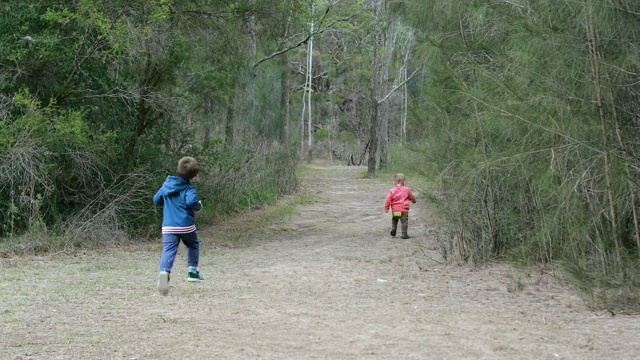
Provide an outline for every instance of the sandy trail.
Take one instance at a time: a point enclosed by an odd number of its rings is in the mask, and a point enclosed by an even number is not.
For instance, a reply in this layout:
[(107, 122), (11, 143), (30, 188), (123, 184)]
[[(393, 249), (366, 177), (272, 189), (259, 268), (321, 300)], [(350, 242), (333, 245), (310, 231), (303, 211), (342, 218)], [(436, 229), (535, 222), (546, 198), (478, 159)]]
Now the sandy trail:
[[(224, 240), (226, 227), (200, 229), (203, 244), (201, 268), (208, 280), (195, 285), (180, 278), (185, 259), (177, 259), (170, 296), (157, 295), (156, 280), (160, 243), (144, 248), (25, 259), (3, 259), (0, 266), (0, 359), (140, 359), (303, 358), (439, 359), (443, 358), (628, 359), (640, 357), (640, 317), (589, 312), (579, 297), (548, 274), (522, 274), (501, 263), (473, 269), (468, 266), (444, 262), (431, 238), (438, 223), (428, 202), (418, 194), (418, 203), (411, 208), (408, 240), (389, 237), (390, 218), (381, 210), (390, 182), (363, 178), (364, 169), (352, 167), (321, 167), (302, 173), (302, 190), (313, 197), (312, 203), (297, 205), (295, 214), (252, 234), (240, 245)], [(523, 285), (518, 291), (508, 291), (517, 280)]]

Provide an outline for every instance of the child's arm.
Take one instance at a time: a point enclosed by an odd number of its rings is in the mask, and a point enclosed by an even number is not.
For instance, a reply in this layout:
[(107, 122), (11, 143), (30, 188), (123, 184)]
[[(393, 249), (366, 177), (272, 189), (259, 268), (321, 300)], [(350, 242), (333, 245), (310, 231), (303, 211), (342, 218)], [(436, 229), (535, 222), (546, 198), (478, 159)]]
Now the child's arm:
[(386, 198), (384, 208), (386, 214), (388, 212), (391, 205), (392, 196), (392, 192), (390, 190)]
[(164, 202), (164, 199), (162, 195), (162, 188), (157, 191), (153, 198), (153, 203), (157, 206), (163, 206)]
[(408, 199), (414, 203), (414, 204), (416, 203), (416, 199), (414, 195), (411, 191), (412, 190), (409, 190), (409, 194)]
[(191, 187), (186, 190), (185, 197), (185, 204), (187, 208), (193, 211), (198, 211), (202, 209), (203, 208), (202, 203), (198, 200), (197, 193), (195, 187)]

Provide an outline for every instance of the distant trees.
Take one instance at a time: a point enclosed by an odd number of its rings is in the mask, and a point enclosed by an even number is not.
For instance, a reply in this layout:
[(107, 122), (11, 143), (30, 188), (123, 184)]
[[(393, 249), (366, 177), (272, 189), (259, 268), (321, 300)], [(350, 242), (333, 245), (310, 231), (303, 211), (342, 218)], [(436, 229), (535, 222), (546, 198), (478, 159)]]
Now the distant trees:
[[(345, 161), (350, 153), (362, 158), (369, 152), (378, 157), (370, 137), (372, 112), (371, 92), (382, 94), (380, 74), (372, 77), (372, 31), (374, 23), (384, 28), (384, 18), (373, 21), (372, 3), (382, 7), (382, 2), (367, 0), (212, 0), (196, 1), (154, 0), (106, 1), (84, 0), (43, 2), (15, 1), (0, 4), (0, 79), (2, 126), (0, 167), (9, 171), (0, 177), (0, 237), (15, 236), (38, 226), (46, 232), (60, 234), (72, 224), (75, 229), (103, 228), (107, 223), (124, 238), (147, 228), (157, 216), (145, 199), (165, 174), (172, 172), (176, 159), (185, 154), (196, 155), (206, 164), (201, 193), (209, 199), (208, 212), (223, 213), (257, 205), (295, 188), (294, 165), (313, 153)], [(381, 49), (384, 71), (397, 71), (398, 58), (390, 37)], [(77, 239), (97, 235), (75, 231), (72, 236)], [(30, 169), (16, 169), (18, 158)], [(292, 114), (302, 114), (306, 121), (298, 122)], [(113, 200), (129, 197), (131, 202)], [(57, 140), (46, 138), (54, 133)], [(374, 130), (381, 126), (376, 119)]]
[[(386, 166), (389, 139), (400, 132), (400, 123), (389, 119), (400, 119), (401, 97), (394, 94), (403, 72), (406, 80), (410, 46), (397, 47), (394, 40), (402, 27), (396, 5), (378, 0), (207, 0), (198, 2), (169, 0), (87, 1), (17, 2), (3, 3), (0, 52), (0, 88), (4, 97), (2, 125), (17, 125), (21, 110), (17, 96), (28, 93), (31, 111), (51, 119), (70, 116), (90, 132), (74, 134), (91, 139), (82, 150), (84, 165), (91, 164), (91, 177), (62, 192), (60, 184), (53, 185), (55, 197), (44, 196), (38, 204), (42, 222), (55, 230), (81, 210), (86, 214), (97, 213), (109, 206), (108, 199), (96, 204), (89, 198), (109, 189), (118, 189), (136, 173), (139, 199), (130, 211), (116, 211), (120, 219), (114, 222), (134, 232), (153, 220), (154, 212), (144, 204), (144, 194), (158, 181), (156, 169), (171, 173), (175, 158), (187, 152), (209, 162), (210, 183), (202, 183), (203, 189), (221, 207), (217, 213), (236, 209), (232, 194), (250, 192), (253, 205), (294, 187), (293, 163), (314, 153), (343, 161), (368, 158), (373, 175), (379, 158), (380, 167)], [(269, 175), (288, 178), (267, 189), (240, 174), (244, 163), (259, 167), (257, 161), (267, 168), (284, 172)], [(17, 194), (4, 182), (0, 186), (0, 222), (5, 229), (16, 210)], [(12, 221), (12, 231), (2, 230), (0, 237), (25, 231), (32, 225)], [(288, 158), (289, 168), (276, 167), (270, 161)], [(2, 144), (10, 155), (17, 148), (8, 139)], [(51, 168), (74, 167), (63, 160)], [(302, 114), (303, 121), (292, 121), (292, 114)], [(231, 176), (229, 184), (218, 177)], [(12, 158), (3, 157), (3, 165)]]
[[(370, 106), (371, 117), (368, 156), (368, 176), (375, 175), (377, 157), (379, 160), (378, 165), (381, 170), (387, 167), (390, 135), (395, 134), (397, 139), (401, 139), (405, 130), (402, 109), (408, 97), (405, 87), (417, 70), (407, 77), (407, 71), (411, 49), (412, 30), (401, 24), (399, 15), (405, 7), (385, 1), (372, 0), (371, 4), (373, 10), (372, 57), (372, 64)], [(403, 87), (402, 97), (397, 96), (396, 92)], [(403, 36), (408, 37), (399, 41), (395, 41)], [(380, 27), (385, 30), (383, 35), (381, 32)], [(391, 122), (392, 118), (401, 120)], [(389, 126), (395, 126), (392, 130)], [(396, 74), (391, 74), (392, 70)]]

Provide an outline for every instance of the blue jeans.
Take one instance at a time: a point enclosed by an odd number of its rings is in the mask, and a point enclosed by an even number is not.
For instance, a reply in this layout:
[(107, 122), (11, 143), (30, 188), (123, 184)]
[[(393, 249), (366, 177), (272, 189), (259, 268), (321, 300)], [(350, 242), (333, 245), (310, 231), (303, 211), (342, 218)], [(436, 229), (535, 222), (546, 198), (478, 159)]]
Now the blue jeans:
[(187, 265), (190, 266), (197, 267), (199, 263), (199, 242), (196, 231), (191, 233), (181, 234), (162, 234), (163, 242), (163, 251), (160, 260), (160, 271), (171, 272), (180, 241), (184, 243), (187, 248)]

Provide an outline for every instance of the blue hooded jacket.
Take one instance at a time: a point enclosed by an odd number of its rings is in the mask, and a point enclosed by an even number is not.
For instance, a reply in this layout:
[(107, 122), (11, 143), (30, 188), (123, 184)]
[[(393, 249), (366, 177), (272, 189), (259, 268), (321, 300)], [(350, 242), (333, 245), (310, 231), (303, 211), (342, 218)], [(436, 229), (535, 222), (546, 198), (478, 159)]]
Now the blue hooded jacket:
[(163, 215), (162, 234), (172, 233), (176, 234), (192, 232), (196, 230), (194, 212), (202, 209), (202, 205), (198, 199), (195, 186), (185, 179), (177, 176), (167, 176), (165, 182), (153, 197), (154, 204), (158, 206), (163, 206)]

